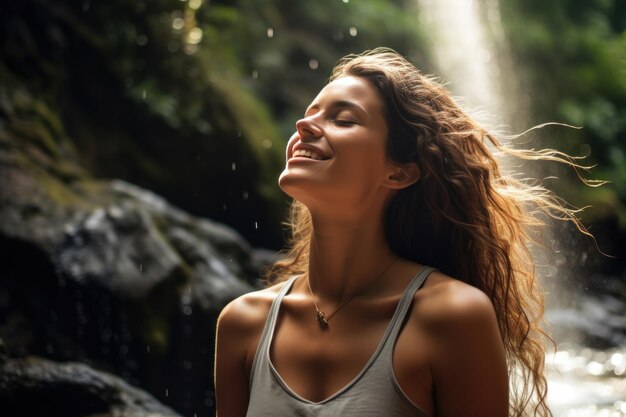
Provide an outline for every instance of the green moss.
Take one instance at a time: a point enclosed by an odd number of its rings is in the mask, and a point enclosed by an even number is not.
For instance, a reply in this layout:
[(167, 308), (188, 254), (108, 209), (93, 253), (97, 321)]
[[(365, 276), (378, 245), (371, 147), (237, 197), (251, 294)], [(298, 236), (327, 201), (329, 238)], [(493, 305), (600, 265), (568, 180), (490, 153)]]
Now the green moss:
[(91, 206), (85, 198), (54, 177), (39, 173), (41, 174), (35, 176), (41, 186), (41, 189), (50, 200), (52, 202), (64, 207), (87, 208)]

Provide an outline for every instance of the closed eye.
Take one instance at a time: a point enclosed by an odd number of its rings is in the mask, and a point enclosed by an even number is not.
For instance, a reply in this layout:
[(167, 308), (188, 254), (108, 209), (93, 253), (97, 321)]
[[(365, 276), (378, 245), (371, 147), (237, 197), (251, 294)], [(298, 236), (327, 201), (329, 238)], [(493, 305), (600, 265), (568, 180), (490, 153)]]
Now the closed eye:
[(333, 122), (335, 124), (341, 127), (348, 127), (356, 124), (357, 123), (351, 120), (334, 119)]

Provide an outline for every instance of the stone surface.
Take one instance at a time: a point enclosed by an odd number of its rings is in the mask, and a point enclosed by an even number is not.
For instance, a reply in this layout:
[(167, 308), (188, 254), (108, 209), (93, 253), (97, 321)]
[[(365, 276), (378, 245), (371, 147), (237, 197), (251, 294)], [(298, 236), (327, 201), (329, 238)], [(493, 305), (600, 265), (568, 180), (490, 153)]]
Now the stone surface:
[[(212, 385), (213, 346), (216, 317), (227, 302), (257, 285), (259, 268), (272, 260), (272, 252), (254, 249), (234, 230), (222, 224), (190, 215), (174, 207), (156, 194), (124, 181), (94, 179), (77, 164), (71, 144), (51, 110), (20, 86), (0, 82), (0, 254), (0, 334), (8, 356), (14, 358), (36, 355), (52, 360), (81, 362), (112, 373), (152, 393), (157, 398), (185, 415), (212, 415), (214, 404)], [(45, 380), (41, 381), (40, 403), (57, 401), (55, 391), (45, 392)], [(90, 389), (76, 388), (76, 400), (91, 403), (88, 396), (81, 399), (79, 393), (88, 393)], [(67, 371), (64, 378), (82, 378), (83, 373)], [(97, 413), (86, 406), (85, 415)]]
[(568, 302), (562, 302), (550, 307), (546, 313), (546, 318), (550, 326), (553, 336), (557, 342), (562, 343), (575, 344), (600, 349), (626, 346), (626, 285), (621, 278), (594, 274), (587, 279), (586, 285), (577, 292), (569, 294)]
[(180, 417), (178, 413), (163, 405), (152, 396), (144, 391), (130, 385), (118, 377), (104, 372), (98, 371), (84, 364), (71, 362), (65, 363), (58, 363), (37, 357), (30, 357), (22, 359), (5, 359), (0, 366), (0, 406), (5, 416), (18, 417), (33, 417), (37, 416), (58, 417), (84, 417), (88, 416), (111, 417)]

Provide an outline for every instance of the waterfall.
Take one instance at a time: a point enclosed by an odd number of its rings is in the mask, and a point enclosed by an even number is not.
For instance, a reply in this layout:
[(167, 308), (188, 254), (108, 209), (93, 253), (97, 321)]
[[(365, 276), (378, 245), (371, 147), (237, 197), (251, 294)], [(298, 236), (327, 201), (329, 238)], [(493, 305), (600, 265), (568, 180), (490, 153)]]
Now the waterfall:
[[(497, 125), (509, 125), (513, 114), (517, 120), (524, 120), (524, 106), (514, 99), (512, 108), (508, 107), (504, 97), (516, 97), (513, 71), (507, 68), (508, 58), (505, 45), (506, 41), (500, 22), (499, 0), (416, 0), (419, 23), (425, 28), (430, 37), (431, 52), (436, 74), (442, 77), (443, 81), (465, 111), (492, 132)], [(626, 348), (595, 350), (574, 345), (559, 346), (558, 352), (546, 355), (546, 373), (549, 383), (548, 400), (555, 417), (626, 417)], [(568, 313), (571, 320), (591, 322), (580, 309), (557, 313), (562, 314)], [(602, 310), (597, 301), (586, 299), (585, 303), (591, 311)], [(506, 76), (507, 86), (500, 78)]]
[[(489, 38), (481, 17), (481, 6), (478, 0), (418, 0), (419, 22), (427, 28), (432, 46), (431, 56), (433, 56), (438, 75), (447, 83), (447, 88), (459, 99), (459, 103), (467, 113), (483, 124), (492, 125), (496, 122), (506, 122), (506, 116), (503, 112), (504, 107), (500, 101), (499, 82), (500, 69), (492, 54), (495, 49), (493, 40)], [(500, 16), (497, 0), (488, 4), (487, 19), (498, 24)]]

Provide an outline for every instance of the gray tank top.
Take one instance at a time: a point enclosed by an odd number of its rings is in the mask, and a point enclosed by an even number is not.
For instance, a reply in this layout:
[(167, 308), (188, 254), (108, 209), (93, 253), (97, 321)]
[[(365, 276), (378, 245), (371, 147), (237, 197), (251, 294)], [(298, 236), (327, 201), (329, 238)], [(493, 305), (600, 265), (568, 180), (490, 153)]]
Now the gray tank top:
[(254, 359), (250, 377), (250, 398), (246, 417), (336, 417), (340, 416), (377, 417), (430, 417), (415, 405), (402, 390), (394, 374), (392, 361), (394, 345), (412, 301), (414, 294), (422, 285), (428, 275), (435, 269), (431, 267), (423, 267), (412, 280), (405, 291), (385, 332), (375, 351), (359, 374), (347, 385), (323, 401), (315, 402), (304, 399), (290, 389), (278, 373), (270, 359), (270, 349), (281, 302), (293, 284), (297, 277), (293, 277), (286, 282), (272, 303)]

